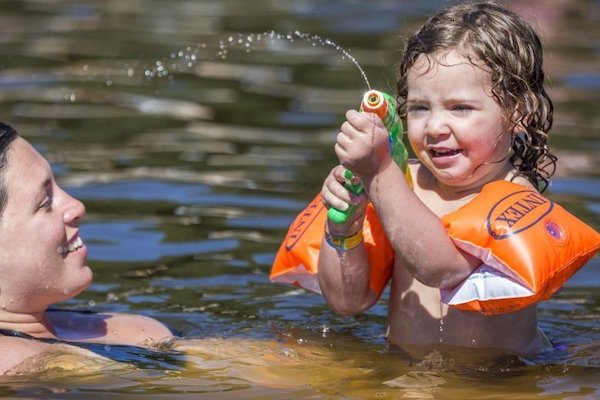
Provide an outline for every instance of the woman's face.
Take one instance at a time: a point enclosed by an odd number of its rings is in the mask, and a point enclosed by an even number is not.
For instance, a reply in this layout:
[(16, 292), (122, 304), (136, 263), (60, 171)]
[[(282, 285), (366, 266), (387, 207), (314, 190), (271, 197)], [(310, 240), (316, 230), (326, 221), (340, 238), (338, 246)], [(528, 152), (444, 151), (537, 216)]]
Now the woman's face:
[(78, 221), (86, 214), (83, 204), (66, 193), (55, 183), (49, 163), (24, 139), (18, 138), (10, 144), (8, 151), (8, 160), (3, 176), (8, 198), (5, 209), (0, 218), (0, 306), (4, 310), (18, 312), (43, 312), (48, 305), (71, 298), (87, 288), (92, 280), (92, 272), (86, 263), (87, 249), (79, 237)]

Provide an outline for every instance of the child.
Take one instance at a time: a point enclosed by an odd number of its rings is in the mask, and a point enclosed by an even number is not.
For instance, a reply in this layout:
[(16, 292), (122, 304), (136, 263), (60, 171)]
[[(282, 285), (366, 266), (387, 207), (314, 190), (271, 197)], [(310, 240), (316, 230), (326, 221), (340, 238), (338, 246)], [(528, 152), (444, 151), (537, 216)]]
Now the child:
[[(547, 133), (552, 126), (553, 105), (543, 86), (542, 52), (540, 40), (532, 28), (514, 13), (492, 2), (459, 4), (442, 11), (430, 18), (418, 32), (408, 38), (400, 68), (398, 91), (400, 113), (406, 118), (408, 140), (418, 159), (409, 164), (414, 187), (408, 185), (403, 173), (389, 156), (386, 130), (378, 117), (372, 114), (348, 110), (334, 149), (341, 165), (334, 168), (325, 180), (322, 189), (323, 204), (343, 210), (351, 203), (358, 206), (353, 218), (345, 224), (326, 223), (326, 234), (336, 239), (352, 237), (362, 229), (367, 200), (374, 205), (395, 254), (389, 303), (387, 338), (392, 345), (413, 345), (439, 343), (462, 346), (494, 348), (517, 354), (529, 354), (548, 349), (549, 342), (537, 326), (536, 307), (532, 306), (515, 312), (492, 316), (451, 308), (441, 302), (440, 288), (454, 288), (481, 265), (481, 260), (457, 248), (449, 236), (440, 218), (468, 203), (488, 183), (500, 180), (512, 181), (537, 190), (545, 190), (554, 169), (555, 157), (548, 152)], [(319, 285), (327, 301), (333, 309), (342, 314), (357, 314), (371, 307), (378, 300), (369, 287), (369, 265), (365, 249), (360, 240), (340, 251), (323, 241), (319, 261)], [(365, 187), (366, 194), (352, 195), (343, 187), (345, 168), (349, 168)]]

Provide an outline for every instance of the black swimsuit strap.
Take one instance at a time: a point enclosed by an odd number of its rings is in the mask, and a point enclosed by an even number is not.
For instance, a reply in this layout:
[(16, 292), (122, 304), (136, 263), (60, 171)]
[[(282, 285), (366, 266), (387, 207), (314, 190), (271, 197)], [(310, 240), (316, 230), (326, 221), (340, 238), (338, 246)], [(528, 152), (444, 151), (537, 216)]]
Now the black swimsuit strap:
[(5, 336), (14, 337), (18, 337), (28, 339), (38, 340), (36, 339), (39, 339), (28, 334), (14, 330), (4, 329), (0, 329), (0, 335)]

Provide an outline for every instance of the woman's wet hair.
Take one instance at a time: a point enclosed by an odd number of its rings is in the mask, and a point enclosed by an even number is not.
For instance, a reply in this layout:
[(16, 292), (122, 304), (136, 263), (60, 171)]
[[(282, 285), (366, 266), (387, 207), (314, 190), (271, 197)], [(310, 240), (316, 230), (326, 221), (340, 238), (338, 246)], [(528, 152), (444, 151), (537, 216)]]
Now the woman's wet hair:
[(421, 29), (407, 39), (402, 57), (398, 82), (398, 113), (406, 117), (407, 73), (421, 55), (425, 55), (431, 66), (442, 59), (444, 54), (453, 50), (457, 51), (474, 65), (484, 68), (491, 73), (492, 95), (501, 107), (510, 126), (510, 131), (514, 132), (510, 160), (519, 175), (525, 177), (542, 192), (549, 186), (550, 180), (555, 171), (556, 157), (550, 153), (548, 146), (548, 134), (553, 122), (553, 104), (544, 87), (543, 56), (541, 40), (532, 27), (516, 14), (493, 2), (464, 2), (439, 12), (428, 19)]
[(0, 214), (1, 216), (6, 206), (8, 195), (4, 177), (5, 170), (8, 162), (8, 154), (11, 144), (18, 136), (17, 132), (10, 126), (4, 123), (0, 122)]

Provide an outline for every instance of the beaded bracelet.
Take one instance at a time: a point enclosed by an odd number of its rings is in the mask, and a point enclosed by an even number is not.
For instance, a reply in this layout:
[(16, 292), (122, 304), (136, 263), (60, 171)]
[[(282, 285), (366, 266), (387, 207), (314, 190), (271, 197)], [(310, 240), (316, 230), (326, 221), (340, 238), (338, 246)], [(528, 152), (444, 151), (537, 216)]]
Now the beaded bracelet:
[(362, 229), (359, 229), (358, 232), (348, 237), (337, 237), (333, 236), (327, 232), (325, 232), (325, 239), (328, 244), (329, 245), (339, 251), (347, 251), (352, 249), (358, 246), (363, 240), (363, 236)]

